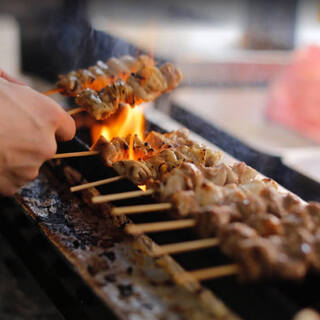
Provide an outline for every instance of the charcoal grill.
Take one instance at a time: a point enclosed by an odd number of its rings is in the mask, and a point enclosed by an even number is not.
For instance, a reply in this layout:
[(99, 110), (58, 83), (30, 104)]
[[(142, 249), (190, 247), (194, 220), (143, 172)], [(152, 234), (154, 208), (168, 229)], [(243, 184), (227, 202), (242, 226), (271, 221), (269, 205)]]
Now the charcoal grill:
[[(24, 210), (12, 215), (4, 215), (0, 231), (7, 238), (66, 319), (184, 319), (273, 319), (291, 319), (296, 312), (305, 307), (310, 307), (320, 310), (320, 300), (316, 293), (320, 280), (319, 275), (309, 275), (304, 281), (298, 282), (277, 281), (254, 284), (242, 284), (234, 277), (227, 277), (203, 282), (202, 285), (196, 282), (180, 287), (173, 282), (171, 274), (183, 271), (230, 263), (230, 260), (220, 253), (218, 247), (159, 258), (152, 258), (149, 254), (154, 243), (163, 244), (196, 239), (196, 235), (189, 229), (160, 233), (134, 238), (125, 234), (123, 229), (128, 220), (124, 218), (115, 220), (107, 214), (108, 206), (95, 207), (85, 202), (80, 195), (71, 194), (68, 190), (71, 179), (75, 185), (85, 180), (90, 181), (117, 175), (112, 169), (104, 166), (96, 156), (87, 158), (72, 158), (45, 165), (37, 179), (22, 189), (16, 200)], [(156, 110), (149, 110), (146, 114), (150, 128), (162, 131), (173, 130), (182, 125)], [(113, 184), (98, 187), (99, 192), (103, 194), (135, 190), (136, 186), (124, 179)], [(60, 145), (60, 152), (69, 152), (87, 150), (83, 131), (80, 138)], [(130, 217), (135, 223), (169, 220), (169, 216), (164, 212), (149, 214), (142, 214)], [(115, 205), (128, 205), (149, 203), (153, 201), (151, 197), (117, 201)], [(220, 131), (215, 131), (213, 143), (223, 141), (227, 145), (233, 138)], [(257, 153), (255, 155), (265, 163), (271, 160), (266, 155)], [(90, 198), (91, 194), (85, 194), (84, 199)], [(247, 147), (240, 145), (239, 150)]]

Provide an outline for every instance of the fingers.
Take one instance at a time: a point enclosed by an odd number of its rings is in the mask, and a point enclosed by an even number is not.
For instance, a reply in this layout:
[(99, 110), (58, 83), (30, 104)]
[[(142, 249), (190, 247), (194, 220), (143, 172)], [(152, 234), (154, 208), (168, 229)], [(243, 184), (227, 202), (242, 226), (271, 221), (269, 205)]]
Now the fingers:
[(0, 176), (0, 193), (6, 196), (11, 196), (15, 194), (21, 187), (33, 180), (38, 176), (39, 172), (40, 163), (39, 166), (31, 166), (21, 167), (14, 170), (7, 171)]
[(20, 188), (12, 182), (9, 177), (4, 176), (0, 176), (0, 193), (5, 196), (11, 196), (15, 194), (15, 192)]
[(9, 176), (11, 175), (2, 175), (0, 178), (0, 193), (5, 196), (12, 196), (25, 184), (30, 181), (28, 181), (20, 178)]
[(0, 70), (0, 78), (2, 78), (8, 81), (9, 82), (14, 83), (20, 85), (26, 85), (26, 83), (22, 81), (16, 79), (9, 75), (1, 69)]
[(76, 130), (75, 122), (73, 118), (69, 114), (63, 110), (63, 108), (52, 99), (37, 92), (29, 88), (35, 96), (36, 106), (32, 111), (36, 112), (40, 122), (47, 127), (46, 123), (50, 124), (54, 130), (55, 138), (61, 141), (66, 141), (70, 140), (74, 137)]
[(75, 136), (76, 128), (75, 122), (71, 116), (67, 113), (63, 111), (62, 112), (61, 119), (56, 130), (56, 138), (61, 141), (66, 141), (70, 140)]

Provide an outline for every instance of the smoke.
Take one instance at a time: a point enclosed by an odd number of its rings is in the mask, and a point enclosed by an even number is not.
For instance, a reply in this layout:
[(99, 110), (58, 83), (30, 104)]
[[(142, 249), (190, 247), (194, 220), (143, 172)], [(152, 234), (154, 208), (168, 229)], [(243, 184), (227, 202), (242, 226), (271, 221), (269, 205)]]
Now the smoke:
[(101, 31), (95, 30), (91, 25), (88, 19), (87, 12), (85, 4), (81, 5), (84, 1), (67, 1), (67, 5), (60, 9), (55, 11), (50, 18), (49, 23), (45, 30), (42, 41), (42, 46), (46, 59), (47, 63), (45, 72), (48, 78), (55, 80), (58, 74), (63, 74), (79, 68), (86, 68), (91, 65), (94, 65), (99, 60), (105, 61), (113, 56), (118, 56), (128, 54), (135, 56), (138, 51), (141, 52), (138, 48), (123, 40), (112, 36)]

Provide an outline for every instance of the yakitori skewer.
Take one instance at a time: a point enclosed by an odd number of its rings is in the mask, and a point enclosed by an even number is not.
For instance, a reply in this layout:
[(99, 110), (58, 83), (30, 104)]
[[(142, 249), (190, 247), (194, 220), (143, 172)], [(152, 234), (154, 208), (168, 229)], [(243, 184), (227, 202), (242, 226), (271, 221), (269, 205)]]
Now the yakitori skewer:
[(115, 176), (117, 177), (113, 177), (100, 180), (92, 182), (70, 187), (70, 191), (73, 192), (84, 190), (89, 188), (96, 187), (102, 185), (111, 183), (125, 179), (125, 177), (119, 176)]
[(114, 194), (106, 195), (101, 195), (93, 197), (92, 200), (93, 203), (101, 203), (119, 200), (124, 199), (136, 198), (139, 197), (151, 195), (153, 194), (153, 190), (145, 190), (147, 191), (137, 190), (139, 191), (135, 191), (123, 192)]
[(155, 66), (145, 66), (135, 73), (131, 73), (125, 82), (121, 79), (104, 87), (100, 92), (93, 89), (87, 88), (77, 94), (76, 99), (76, 103), (81, 107), (82, 107), (97, 120), (105, 120), (117, 111), (121, 103), (124, 103), (133, 106), (146, 102), (153, 101), (162, 94), (171, 90), (178, 86), (182, 78), (180, 71), (170, 63), (166, 63), (159, 67)]
[(98, 61), (95, 65), (85, 69), (79, 69), (76, 71), (72, 71), (64, 75), (59, 75), (59, 79), (56, 85), (56, 89), (49, 90), (43, 93), (47, 95), (56, 93), (60, 93), (67, 96), (75, 96), (84, 89), (89, 88), (99, 91), (107, 85), (114, 82), (119, 79), (126, 80), (130, 74), (138, 71), (146, 66), (150, 66), (154, 64), (154, 62), (152, 58), (146, 55), (140, 55), (137, 57), (133, 57), (129, 55), (125, 55), (118, 58), (112, 57), (106, 62)]
[(135, 224), (131, 224), (127, 225), (125, 229), (127, 233), (134, 235), (136, 235), (144, 233), (151, 233), (165, 231), (181, 229), (194, 227), (196, 223), (197, 222), (193, 219), (186, 219), (182, 220), (170, 221), (159, 222), (149, 223)]
[[(119, 175), (125, 176), (139, 185), (144, 184), (152, 190), (156, 190), (156, 196), (162, 203), (148, 205), (113, 208), (111, 213), (118, 215), (176, 209), (171, 212), (178, 217), (189, 219), (128, 226), (127, 232), (134, 234), (172, 230), (181, 228), (196, 227), (197, 232), (204, 238), (217, 236), (220, 242), (219, 246), (223, 253), (235, 259), (241, 271), (241, 277), (254, 280), (263, 277), (279, 277), (287, 279), (302, 279), (309, 270), (320, 270), (319, 236), (320, 214), (320, 205), (316, 203), (304, 204), (289, 194), (281, 194), (270, 180), (254, 180), (255, 172), (244, 164), (237, 164), (231, 167), (216, 164), (216, 156), (197, 146), (187, 141), (183, 132), (171, 133), (176, 138), (170, 144), (165, 141), (170, 135), (153, 134), (148, 146), (143, 143), (136, 144), (139, 154), (146, 155), (142, 160), (129, 160), (127, 156), (128, 145), (127, 141), (118, 139), (103, 145), (108, 147), (99, 150), (106, 164), (115, 168)], [(161, 150), (150, 155), (150, 144), (153, 150)], [(186, 161), (186, 153), (195, 161)], [(151, 177), (155, 183), (147, 183)], [(156, 156), (162, 152), (162, 159)], [(310, 254), (305, 254), (305, 246)], [(183, 150), (180, 146), (188, 147)], [(173, 164), (169, 170), (167, 166)], [(153, 157), (154, 162), (149, 161)], [(162, 146), (165, 150), (158, 148)], [(141, 177), (145, 180), (143, 184)], [(202, 165), (198, 160), (202, 160)]]
[(207, 248), (212, 247), (219, 245), (219, 240), (216, 238), (208, 238), (206, 239), (201, 239), (190, 241), (181, 242), (177, 243), (173, 243), (165, 245), (158, 246), (153, 249), (152, 256), (156, 257), (167, 254), (174, 254), (181, 253), (189, 251), (193, 251)]
[(229, 265), (225, 265), (207, 268), (191, 271), (179, 273), (175, 275), (174, 276), (175, 281), (180, 284), (184, 284), (188, 282), (191, 282), (195, 280), (201, 281), (206, 280), (218, 278), (226, 276), (236, 275), (239, 274), (240, 270), (239, 266), (235, 264), (231, 264)]

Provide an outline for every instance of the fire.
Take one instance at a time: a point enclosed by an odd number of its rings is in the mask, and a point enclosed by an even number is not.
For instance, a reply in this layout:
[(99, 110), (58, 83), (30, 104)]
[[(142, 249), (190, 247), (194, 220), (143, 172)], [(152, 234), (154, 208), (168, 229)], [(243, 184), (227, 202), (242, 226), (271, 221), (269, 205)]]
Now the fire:
[[(84, 88), (88, 88), (92, 89), (96, 91), (100, 91), (101, 90), (114, 81), (115, 80), (111, 78), (106, 76), (99, 76), (101, 77), (97, 77), (94, 81), (91, 81), (84, 83)], [(121, 74), (117, 76), (125, 82), (127, 79), (129, 75), (127, 74)]]
[(146, 191), (147, 189), (146, 185), (138, 185), (138, 186), (142, 191)]
[(131, 135), (129, 147), (129, 159), (135, 159), (133, 148), (133, 135), (137, 135), (142, 140), (144, 140), (145, 120), (141, 107), (137, 106), (133, 107), (127, 105), (120, 107), (118, 112), (106, 120), (93, 126), (91, 130), (92, 138), (94, 144), (102, 134), (109, 142), (112, 138), (117, 137), (126, 138), (130, 133)]

